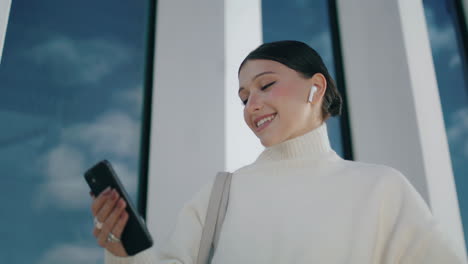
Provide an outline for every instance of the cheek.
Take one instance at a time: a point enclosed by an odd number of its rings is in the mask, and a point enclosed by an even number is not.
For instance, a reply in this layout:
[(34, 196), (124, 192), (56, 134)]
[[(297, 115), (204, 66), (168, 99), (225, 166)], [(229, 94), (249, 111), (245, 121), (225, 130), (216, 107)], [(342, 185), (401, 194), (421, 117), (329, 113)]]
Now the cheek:
[(275, 101), (281, 103), (281, 105), (285, 105), (296, 104), (307, 100), (306, 95), (303, 94), (297, 89), (288, 85), (281, 85), (283, 86), (278, 86), (273, 89), (272, 90), (270, 94), (270, 98)]
[(283, 97), (287, 97), (291, 96), (291, 89), (290, 89), (286, 86), (278, 86), (273, 89), (271, 95), (274, 98)]
[(275, 101), (279, 111), (281, 112), (281, 116), (282, 122), (287, 127), (292, 127), (292, 124), (296, 123), (298, 117), (301, 116), (301, 102), (306, 103), (307, 99), (300, 91), (301, 90), (295, 88), (288, 85), (284, 85), (282, 86), (278, 86), (273, 89), (270, 95), (271, 99)]

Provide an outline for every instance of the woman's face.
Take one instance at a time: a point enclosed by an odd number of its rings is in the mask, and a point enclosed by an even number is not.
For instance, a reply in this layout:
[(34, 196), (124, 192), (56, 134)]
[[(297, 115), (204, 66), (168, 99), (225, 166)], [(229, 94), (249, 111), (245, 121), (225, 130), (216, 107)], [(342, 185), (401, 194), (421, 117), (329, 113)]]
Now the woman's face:
[[(314, 76), (309, 79), (305, 78), (294, 70), (278, 62), (269, 60), (249, 60), (242, 67), (239, 74), (239, 97), (245, 103), (244, 114), (244, 119), (246, 123), (259, 139), (265, 147), (271, 146), (304, 134), (318, 126), (320, 114), (320, 104), (326, 85), (323, 78)], [(314, 96), (313, 104), (308, 103), (308, 98), (310, 91), (311, 85), (316, 85), (318, 89)]]

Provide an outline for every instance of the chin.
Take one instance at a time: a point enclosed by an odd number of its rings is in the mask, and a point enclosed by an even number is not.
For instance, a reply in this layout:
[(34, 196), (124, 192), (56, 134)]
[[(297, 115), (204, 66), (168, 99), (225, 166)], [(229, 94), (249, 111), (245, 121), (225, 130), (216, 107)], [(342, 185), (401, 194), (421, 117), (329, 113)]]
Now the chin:
[(268, 147), (272, 145), (267, 142), (265, 142), (261, 140), (260, 140), (262, 145), (267, 148)]
[(269, 147), (278, 143), (274, 138), (268, 137), (262, 137), (260, 138), (259, 138), (261, 142), (261, 144), (265, 147)]

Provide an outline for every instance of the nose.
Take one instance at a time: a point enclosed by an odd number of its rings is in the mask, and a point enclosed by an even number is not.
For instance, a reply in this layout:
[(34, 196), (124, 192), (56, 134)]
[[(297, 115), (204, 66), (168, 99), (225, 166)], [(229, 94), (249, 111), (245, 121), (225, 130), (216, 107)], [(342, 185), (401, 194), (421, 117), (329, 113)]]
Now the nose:
[(255, 93), (251, 93), (249, 97), (245, 109), (246, 107), (246, 111), (250, 113), (254, 113), (257, 111), (261, 110), (263, 106), (263, 102), (261, 98), (262, 97)]

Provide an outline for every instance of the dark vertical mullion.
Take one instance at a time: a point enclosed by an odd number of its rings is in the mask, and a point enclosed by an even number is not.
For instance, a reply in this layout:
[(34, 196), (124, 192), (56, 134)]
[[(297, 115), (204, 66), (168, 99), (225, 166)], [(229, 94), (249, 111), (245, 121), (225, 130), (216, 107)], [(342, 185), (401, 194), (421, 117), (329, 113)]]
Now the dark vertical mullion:
[(343, 145), (344, 159), (350, 160), (354, 160), (353, 149), (352, 151), (351, 133), (348, 109), (347, 104), (347, 99), (346, 90), (344, 69), (342, 57), (338, 15), (336, 0), (328, 0), (329, 19), (331, 31), (333, 54), (336, 76), (337, 87), (339, 91), (342, 96), (343, 102), (342, 113), (340, 119), (341, 126), (342, 132), (341, 131)]
[(462, 0), (448, 0), (448, 10), (452, 17), (456, 34), (456, 37), (458, 41), (458, 45), (459, 49), (462, 68), (465, 83), (465, 87), (468, 93), (468, 35), (467, 18), (464, 12)]
[(142, 217), (146, 220), (147, 199), (148, 189), (148, 176), (149, 158), (151, 126), (152, 94), (153, 83), (155, 43), (156, 16), (157, 0), (148, 0), (148, 16), (147, 23), (145, 67), (144, 72), (144, 87), (142, 113), (141, 131), (140, 146), (140, 154), (138, 188), (138, 210)]

